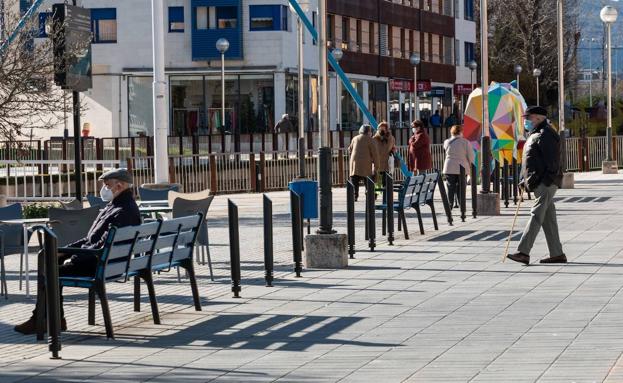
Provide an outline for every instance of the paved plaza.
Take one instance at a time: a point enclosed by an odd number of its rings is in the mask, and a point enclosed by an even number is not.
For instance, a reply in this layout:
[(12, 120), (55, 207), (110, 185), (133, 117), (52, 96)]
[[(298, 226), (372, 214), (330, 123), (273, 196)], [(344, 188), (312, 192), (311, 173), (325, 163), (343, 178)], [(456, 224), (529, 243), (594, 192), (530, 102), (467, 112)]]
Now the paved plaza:
[[(424, 216), (426, 235), (419, 235), (414, 211), (407, 212), (411, 240), (398, 233), (393, 247), (380, 237), (376, 253), (367, 252), (363, 234), (363, 203), (357, 202), (357, 256), (345, 270), (304, 270), (302, 278), (295, 278), (292, 271), (289, 202), (287, 192), (270, 193), (274, 202), (276, 279), (274, 288), (263, 287), (261, 195), (217, 196), (208, 217), (216, 281), (211, 282), (207, 266), (197, 266), (204, 311), (194, 311), (187, 278), (178, 283), (175, 271), (154, 277), (163, 324), (152, 323), (145, 290), (140, 313), (132, 310), (132, 284), (110, 283), (109, 294), (116, 339), (107, 341), (98, 303), (95, 327), (87, 324), (86, 291), (68, 288), (65, 307), (69, 330), (63, 334), (62, 360), (51, 360), (45, 343), (13, 332), (12, 327), (28, 318), (34, 302), (18, 289), (19, 256), (7, 257), (10, 299), (0, 301), (0, 382), (98, 381), (213, 382), (623, 382), (623, 176), (604, 176), (592, 173), (576, 175), (576, 189), (559, 191), (557, 204), (562, 239), (569, 265), (539, 265), (537, 260), (548, 255), (543, 235), (538, 238), (530, 267), (501, 259), (515, 207), (502, 208), (502, 216), (470, 218), (463, 224), (457, 217), (453, 227), (439, 214), (440, 231), (433, 231), (430, 214)], [(243, 283), (242, 298), (234, 300), (230, 291), (227, 219), (227, 197), (239, 204)], [(337, 229), (345, 233), (345, 192), (339, 189), (333, 194)], [(531, 200), (521, 207), (515, 240), (526, 222)], [(436, 210), (443, 211), (440, 201)]]

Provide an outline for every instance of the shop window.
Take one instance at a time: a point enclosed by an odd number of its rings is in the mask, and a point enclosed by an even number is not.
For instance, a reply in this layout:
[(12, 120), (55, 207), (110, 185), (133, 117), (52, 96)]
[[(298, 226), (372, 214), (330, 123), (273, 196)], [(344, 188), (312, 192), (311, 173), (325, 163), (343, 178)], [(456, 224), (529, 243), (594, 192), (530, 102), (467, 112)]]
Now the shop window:
[(174, 7), (172, 6), (168, 8), (168, 14), (169, 32), (174, 33), (184, 33), (184, 7), (180, 6), (176, 6)]
[(465, 52), (465, 65), (468, 66), (471, 61), (474, 60), (474, 43), (469, 42), (465, 42), (464, 44)]
[(216, 7), (216, 13), (218, 29), (233, 29), (237, 27), (237, 18), (238, 14), (237, 7), (233, 6), (226, 6), (222, 7)]
[(250, 31), (288, 31), (288, 7), (281, 5), (249, 5)]
[(93, 43), (117, 43), (117, 29), (116, 8), (100, 8), (98, 9), (91, 9), (91, 24), (93, 36)]

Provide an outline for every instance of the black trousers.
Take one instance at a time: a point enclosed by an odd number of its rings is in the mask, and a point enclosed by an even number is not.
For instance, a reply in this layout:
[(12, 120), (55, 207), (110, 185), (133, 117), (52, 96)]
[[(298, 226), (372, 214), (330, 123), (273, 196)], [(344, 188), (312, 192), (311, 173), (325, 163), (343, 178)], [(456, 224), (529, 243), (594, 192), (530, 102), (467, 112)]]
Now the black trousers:
[(354, 175), (349, 177), (354, 186), (355, 201), (356, 200), (358, 200), (359, 195), (359, 191), (360, 181), (363, 181), (365, 187), (366, 177)]
[[(75, 276), (90, 277), (95, 275), (97, 264), (97, 258), (93, 256), (81, 255), (64, 254), (60, 253), (58, 257), (59, 271), (59, 277), (66, 276)], [(45, 305), (43, 304), (45, 301), (45, 278), (42, 272), (44, 269), (43, 254), (43, 250), (41, 250), (38, 255), (38, 276), (37, 299), (35, 308), (33, 311), (33, 317), (35, 317), (36, 313), (39, 308), (45, 310)], [(60, 300), (61, 306), (61, 316), (64, 317), (62, 286), (61, 288)]]
[(448, 187), (448, 199), (451, 209), (456, 206), (460, 206), (460, 189), (459, 191), (460, 185), (460, 175), (452, 174), (445, 174)]

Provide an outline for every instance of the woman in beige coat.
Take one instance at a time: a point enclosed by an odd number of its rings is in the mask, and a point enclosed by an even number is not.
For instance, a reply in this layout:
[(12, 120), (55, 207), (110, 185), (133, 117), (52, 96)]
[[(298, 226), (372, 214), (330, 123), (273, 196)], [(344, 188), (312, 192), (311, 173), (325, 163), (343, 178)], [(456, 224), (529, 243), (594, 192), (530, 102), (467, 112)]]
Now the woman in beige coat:
[(374, 175), (374, 169), (379, 167), (378, 152), (372, 136), (372, 129), (370, 125), (363, 125), (359, 131), (359, 135), (353, 138), (349, 147), (350, 161), (350, 178), (355, 187), (355, 200), (357, 200), (359, 195), (359, 183), (367, 177)]
[(379, 125), (376, 133), (374, 137), (374, 142), (375, 142), (379, 158), (379, 163), (375, 170), (378, 176), (382, 177), (382, 172), (389, 172), (389, 163), (390, 157), (393, 161), (393, 153), (395, 149), (395, 139), (389, 130), (387, 122), (382, 121)]
[(460, 167), (462, 166), (465, 170), (465, 174), (469, 173), (474, 162), (475, 158), (474, 151), (471, 143), (462, 136), (463, 128), (461, 125), (454, 125), (451, 129), (451, 133), (452, 137), (448, 139), (444, 142), (444, 147), (446, 154), (443, 171), (448, 185), (448, 195), (451, 209), (455, 202), (455, 196), (458, 196), (458, 189), (460, 182)]

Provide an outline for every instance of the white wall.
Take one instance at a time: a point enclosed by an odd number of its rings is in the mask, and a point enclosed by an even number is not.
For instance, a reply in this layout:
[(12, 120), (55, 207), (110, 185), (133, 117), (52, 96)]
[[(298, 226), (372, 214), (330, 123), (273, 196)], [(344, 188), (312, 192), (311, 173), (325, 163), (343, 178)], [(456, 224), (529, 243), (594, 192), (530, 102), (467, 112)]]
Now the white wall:
[(459, 45), (460, 59), (460, 64), (457, 68), (457, 74), (456, 83), (469, 84), (471, 71), (470, 71), (465, 62), (465, 48), (464, 43), (469, 42), (476, 43), (476, 23), (472, 21), (464, 20), (464, 0), (458, 0), (458, 16), (455, 20), (455, 33), (456, 39)]

